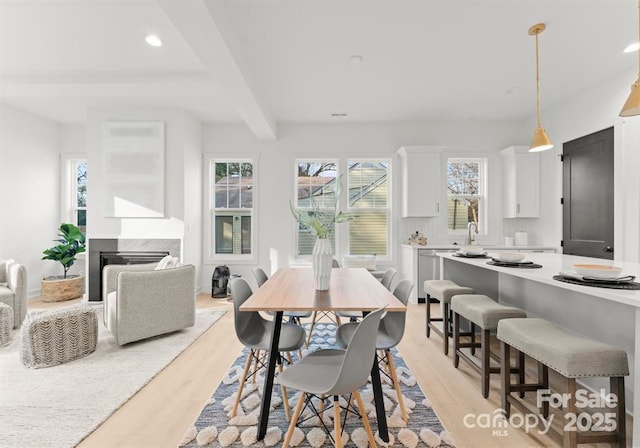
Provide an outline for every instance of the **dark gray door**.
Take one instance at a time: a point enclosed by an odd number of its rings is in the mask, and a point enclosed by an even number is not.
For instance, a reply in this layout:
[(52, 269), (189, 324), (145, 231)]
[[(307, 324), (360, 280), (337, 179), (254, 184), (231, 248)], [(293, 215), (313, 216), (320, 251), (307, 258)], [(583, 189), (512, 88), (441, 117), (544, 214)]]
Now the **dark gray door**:
[(614, 219), (614, 138), (613, 127), (612, 127), (563, 144), (563, 253), (608, 259), (613, 259)]

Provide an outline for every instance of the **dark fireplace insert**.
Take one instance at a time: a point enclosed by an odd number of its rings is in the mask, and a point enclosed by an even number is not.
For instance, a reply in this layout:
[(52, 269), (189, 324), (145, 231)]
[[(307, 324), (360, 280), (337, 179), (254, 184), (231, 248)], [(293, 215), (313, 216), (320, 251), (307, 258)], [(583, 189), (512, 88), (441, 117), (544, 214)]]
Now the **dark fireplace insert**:
[[(111, 264), (126, 265), (158, 262), (167, 255), (169, 255), (169, 251), (120, 251), (118, 252), (100, 252), (100, 275), (104, 267), (105, 266)], [(99, 291), (102, 292), (102, 274), (99, 281), (100, 287)]]

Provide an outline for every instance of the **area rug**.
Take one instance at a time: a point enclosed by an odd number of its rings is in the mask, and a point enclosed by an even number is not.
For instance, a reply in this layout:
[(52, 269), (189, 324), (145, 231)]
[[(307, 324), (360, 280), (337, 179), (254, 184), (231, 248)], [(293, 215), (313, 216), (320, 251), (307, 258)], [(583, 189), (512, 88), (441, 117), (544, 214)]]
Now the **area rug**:
[[(256, 441), (258, 415), (262, 393), (263, 373), (258, 374), (255, 383), (245, 383), (242, 400), (234, 419), (229, 419), (228, 414), (233, 404), (248, 352), (245, 348), (236, 360), (192, 427), (186, 432), (180, 446), (185, 447), (215, 446), (240, 448), (249, 446), (258, 448), (281, 445), (288, 426), (285, 416), (280, 386), (275, 385), (273, 389), (272, 404), (267, 434), (263, 441)], [(409, 416), (409, 422), (402, 421), (395, 391), (386, 375), (381, 375), (390, 437), (389, 443), (385, 443), (378, 437), (372, 389), (369, 383), (361, 393), (379, 446), (393, 446), (410, 448), (423, 447), (454, 447), (455, 443), (451, 434), (446, 431), (433, 410), (430, 403), (404, 362), (399, 352), (394, 349), (393, 353), (404, 399)], [(318, 419), (303, 423), (294, 433), (291, 446), (310, 447), (332, 446), (332, 440), (327, 436)], [(342, 438), (343, 446), (367, 447), (368, 440), (360, 419), (351, 415), (347, 420)], [(314, 330), (314, 334), (309, 348), (303, 350), (303, 354), (322, 348), (335, 346), (335, 324), (318, 324)], [(299, 391), (288, 391), (289, 403), (292, 413), (299, 396)], [(333, 430), (332, 411), (324, 413), (325, 424)]]
[(22, 365), (19, 350), (19, 330), (14, 330), (12, 344), (0, 349), (0, 446), (4, 448), (39, 447), (63, 448), (75, 446), (128, 400), (209, 328), (223, 315), (225, 311), (197, 310), (195, 327), (119, 347), (102, 322), (102, 306), (96, 306), (99, 325), (97, 351), (81, 359), (53, 367), (31, 370)]

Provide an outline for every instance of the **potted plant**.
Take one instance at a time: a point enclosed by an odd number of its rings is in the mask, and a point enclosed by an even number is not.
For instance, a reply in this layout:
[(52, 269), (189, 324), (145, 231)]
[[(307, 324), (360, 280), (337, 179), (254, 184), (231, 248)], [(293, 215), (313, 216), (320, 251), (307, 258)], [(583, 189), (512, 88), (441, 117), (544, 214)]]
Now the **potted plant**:
[(58, 244), (43, 251), (43, 260), (51, 260), (59, 262), (62, 266), (64, 271), (62, 276), (53, 276), (42, 278), (42, 289), (41, 294), (45, 302), (54, 302), (73, 299), (82, 296), (83, 292), (84, 278), (82, 275), (68, 275), (68, 271), (73, 265), (76, 260), (76, 255), (86, 251), (86, 238), (84, 233), (73, 224), (64, 223), (58, 228), (60, 239), (55, 240)]
[(316, 240), (312, 254), (312, 263), (314, 274), (315, 285), (317, 290), (328, 290), (329, 288), (333, 257), (333, 250), (329, 237), (331, 232), (337, 223), (341, 223), (355, 219), (357, 215), (350, 213), (344, 213), (337, 210), (338, 203), (342, 190), (342, 176), (337, 180), (336, 191), (336, 198), (332, 211), (321, 211), (316, 201), (311, 197), (312, 210), (307, 210), (295, 209), (290, 201), (290, 209), (297, 222), (316, 238)]

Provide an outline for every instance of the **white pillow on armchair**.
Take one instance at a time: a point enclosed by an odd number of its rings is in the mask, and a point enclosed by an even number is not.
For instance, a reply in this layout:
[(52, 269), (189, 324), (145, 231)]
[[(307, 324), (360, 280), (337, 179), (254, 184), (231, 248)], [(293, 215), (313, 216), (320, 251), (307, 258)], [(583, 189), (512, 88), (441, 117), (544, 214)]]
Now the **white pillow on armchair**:
[(167, 255), (160, 260), (155, 268), (155, 270), (169, 269), (177, 267), (181, 265), (179, 261), (178, 257), (173, 257), (169, 255)]

